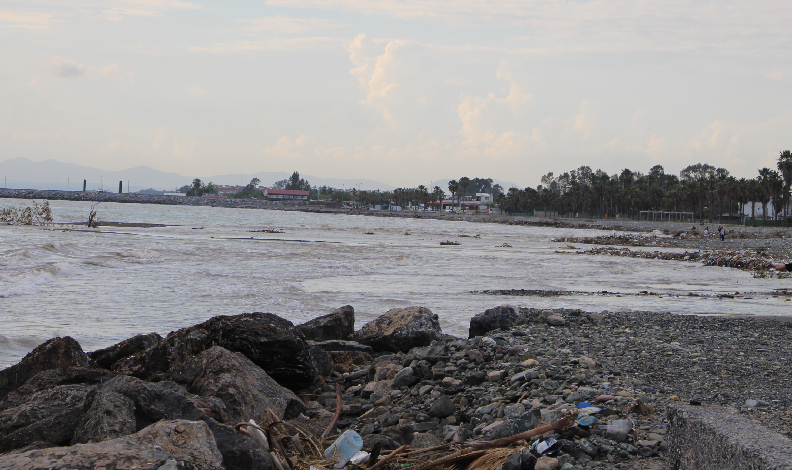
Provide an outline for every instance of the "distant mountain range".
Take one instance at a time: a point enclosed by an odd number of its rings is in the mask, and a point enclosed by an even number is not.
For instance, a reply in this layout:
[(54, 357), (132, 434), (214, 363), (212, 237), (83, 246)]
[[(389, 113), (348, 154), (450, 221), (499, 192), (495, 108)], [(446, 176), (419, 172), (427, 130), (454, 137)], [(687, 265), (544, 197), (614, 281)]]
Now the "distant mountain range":
[[(22, 157), (0, 161), (0, 183), (5, 187), (16, 189), (36, 189), (71, 190), (81, 189), (83, 180), (87, 180), (87, 190), (105, 189), (113, 191), (117, 190), (119, 181), (123, 181), (124, 193), (129, 183), (132, 193), (143, 189), (172, 190), (190, 183), (195, 177), (163, 172), (146, 166), (140, 166), (120, 171), (109, 171), (51, 160), (37, 162)], [(278, 181), (290, 177), (292, 172), (258, 172), (260, 173), (232, 174), (199, 177), (203, 181), (211, 181), (219, 185), (233, 185), (246, 184), (254, 177), (260, 178), (262, 186), (269, 186)], [(358, 187), (364, 190), (391, 190), (396, 188), (385, 183), (364, 179), (321, 178), (301, 173), (301, 177), (307, 180), (313, 185), (321, 186), (325, 185), (336, 188), (348, 187)]]
[[(117, 191), (119, 181), (123, 181), (123, 191), (130, 190), (134, 192), (144, 189), (173, 190), (190, 183), (195, 177), (163, 172), (146, 166), (140, 166), (120, 171), (109, 171), (51, 160), (37, 162), (20, 157), (0, 162), (0, 186), (15, 189), (33, 189), (74, 190), (82, 189), (83, 180), (87, 180), (87, 190), (97, 190), (101, 189)], [(277, 181), (290, 177), (292, 172), (260, 172), (254, 173), (215, 175), (199, 178), (203, 181), (223, 185), (233, 185), (246, 184), (254, 177), (259, 178), (262, 186), (270, 186)], [(327, 186), (335, 188), (347, 188), (356, 187), (365, 190), (394, 190), (394, 186), (382, 182), (364, 179), (322, 178), (310, 175), (300, 174), (314, 186)], [(436, 185), (447, 191), (449, 179), (443, 179), (432, 182), (432, 186)], [(494, 183), (500, 184), (505, 190), (516, 185), (497, 180), (496, 179)]]

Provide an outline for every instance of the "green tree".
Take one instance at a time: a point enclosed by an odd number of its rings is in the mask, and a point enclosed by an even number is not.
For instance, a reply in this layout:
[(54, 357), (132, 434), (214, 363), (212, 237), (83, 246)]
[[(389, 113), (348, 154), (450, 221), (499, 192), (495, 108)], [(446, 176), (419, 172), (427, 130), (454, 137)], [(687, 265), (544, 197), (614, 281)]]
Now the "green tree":
[(777, 167), (780, 173), (784, 183), (783, 190), (784, 212), (784, 216), (789, 216), (790, 186), (792, 186), (792, 152), (789, 150), (783, 150), (780, 154), (777, 164)]
[(284, 189), (289, 190), (302, 190), (306, 191), (310, 190), (310, 185), (308, 181), (304, 179), (302, 179), (297, 171), (294, 171), (286, 184)]
[(451, 198), (452, 204), (453, 206), (454, 196), (458, 194), (460, 187), (459, 182), (455, 180), (451, 180), (448, 184), (448, 188), (450, 193), (451, 193)]

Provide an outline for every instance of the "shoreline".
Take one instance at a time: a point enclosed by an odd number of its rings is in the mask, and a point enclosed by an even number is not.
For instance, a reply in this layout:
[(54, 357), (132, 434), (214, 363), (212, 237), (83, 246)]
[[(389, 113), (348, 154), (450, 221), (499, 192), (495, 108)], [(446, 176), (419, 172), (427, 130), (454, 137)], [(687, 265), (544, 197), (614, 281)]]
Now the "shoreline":
[[(784, 365), (792, 350), (792, 319), (683, 315), (658, 312), (587, 312), (580, 310), (495, 307), (471, 318), (472, 338), (456, 338), (440, 333), (436, 315), (421, 306), (394, 310), (382, 315), (405, 329), (395, 342), (378, 318), (353, 333), (354, 310), (348, 306), (296, 326), (271, 314), (249, 314), (221, 317), (168, 334), (167, 338), (143, 334), (78, 359), (84, 353), (70, 337), (50, 340), (13, 367), (0, 371), (0, 407), (0, 416), (13, 417), (11, 425), (27, 418), (19, 411), (48, 401), (47, 387), (58, 393), (54, 401), (90, 416), (94, 408), (112, 406), (98, 400), (108, 394), (127, 397), (136, 414), (156, 413), (155, 430), (170, 425), (161, 416), (182, 419), (180, 426), (208, 423), (222, 455), (228, 453), (228, 426), (260, 409), (249, 404), (257, 384), (269, 383), (269, 397), (284, 396), (288, 407), (266, 402), (292, 426), (318, 434), (329, 425), (338, 428), (324, 444), (324, 448), (346, 429), (361, 434), (365, 451), (381, 445), (382, 456), (402, 445), (413, 451), (429, 448), (429, 458), (441, 457), (445, 445), (492, 441), (557, 421), (572, 411), (581, 419), (577, 406), (586, 402), (603, 410), (590, 415), (599, 420), (593, 425), (576, 425), (531, 440), (553, 438), (564, 444), (558, 454), (539, 456), (557, 469), (664, 469), (670, 456), (668, 412), (680, 403), (722, 408), (789, 437), (792, 414), (792, 382)], [(80, 448), (52, 442), (37, 442), (35, 451), (18, 450), (24, 443), (0, 427), (0, 455), (0, 461)], [(313, 348), (316, 353), (294, 355), (284, 376), (284, 365), (259, 362), (250, 341), (278, 341), (279, 347)], [(309, 384), (294, 367), (296, 362), (323, 370), (321, 381)], [(632, 432), (613, 432), (599, 426), (615, 419), (632, 420)], [(95, 422), (65, 418), (84, 435), (91, 435)], [(289, 386), (303, 401), (298, 405), (292, 393), (270, 381), (257, 365), (271, 372), (281, 386)], [(235, 448), (253, 451), (240, 433), (235, 433)], [(497, 450), (502, 458), (528, 449), (514, 446)], [(152, 444), (174, 452), (186, 450), (160, 441)], [(49, 359), (43, 349), (59, 343), (57, 355)], [(242, 327), (243, 340), (236, 343), (228, 333)], [(145, 396), (162, 396), (152, 412)], [(117, 442), (102, 434), (96, 446)], [(126, 432), (145, 433), (140, 422)], [(227, 386), (237, 387), (232, 398), (223, 392)], [(215, 468), (242, 469), (246, 466), (226, 465)], [(120, 401), (111, 407), (120, 414)], [(272, 325), (262, 330), (257, 321)], [(307, 464), (294, 452), (292, 458)]]

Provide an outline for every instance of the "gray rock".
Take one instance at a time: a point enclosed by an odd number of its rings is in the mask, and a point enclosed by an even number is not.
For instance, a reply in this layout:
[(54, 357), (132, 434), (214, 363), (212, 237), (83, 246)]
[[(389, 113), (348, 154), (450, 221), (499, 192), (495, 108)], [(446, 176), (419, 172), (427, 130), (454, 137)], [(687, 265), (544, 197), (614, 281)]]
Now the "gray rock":
[(103, 368), (108, 369), (117, 361), (153, 346), (163, 339), (158, 333), (151, 333), (149, 334), (140, 334), (120, 342), (110, 347), (91, 352), (87, 354), (96, 364)]
[(584, 453), (593, 458), (598, 454), (598, 447), (591, 442), (587, 439), (581, 439), (577, 444), (578, 448), (584, 452)]
[(552, 326), (562, 326), (566, 325), (567, 321), (563, 316), (555, 314), (551, 315), (546, 318), (547, 323)]
[(519, 316), (517, 310), (513, 307), (509, 305), (504, 305), (489, 309), (476, 315), (470, 320), (469, 334), (469, 338), (485, 335), (487, 332), (498, 329), (508, 329), (512, 327)]
[(78, 444), (105, 441), (134, 433), (136, 429), (136, 422), (134, 414), (134, 403), (128, 398), (120, 394), (107, 390), (100, 390), (93, 395), (91, 404), (87, 411), (82, 417), (74, 433), (71, 444)]
[(428, 414), (432, 417), (437, 417), (442, 419), (451, 415), (456, 411), (456, 407), (454, 404), (447, 396), (444, 395), (434, 401), (430, 407)]
[(425, 307), (392, 308), (385, 314), (363, 326), (360, 331), (355, 333), (354, 338), (358, 342), (369, 345), (376, 351), (399, 351), (406, 352), (415, 347), (428, 346), (432, 341), (441, 337), (442, 333), (437, 316)]
[(187, 458), (199, 468), (203, 470), (223, 470), (222, 457), (218, 449), (213, 435), (207, 424), (201, 421), (172, 420), (158, 422), (126, 438), (128, 440), (138, 444), (153, 447), (157, 447), (173, 455)]
[(405, 367), (396, 374), (393, 379), (394, 380), (393, 385), (394, 388), (399, 388), (405, 386), (409, 387), (413, 385), (418, 382), (419, 378), (415, 376), (414, 370), (410, 367)]
[(35, 393), (27, 397), (24, 402), (14, 407), (7, 409), (0, 413), (0, 453), (23, 447), (37, 441), (42, 441), (57, 445), (68, 445), (72, 438), (83, 411), (87, 395), (93, 387), (85, 385), (63, 385)]
[(21, 453), (16, 452), (0, 455), (0, 467), (4, 470), (31, 470), (35, 469), (60, 470), (90, 469), (145, 470), (198, 470), (202, 468), (195, 465), (187, 458), (173, 455), (164, 450), (149, 446), (143, 446), (124, 439), (116, 439), (98, 443), (82, 444), (66, 447), (53, 447), (29, 451)]
[(38, 346), (24, 357), (19, 363), (0, 371), (0, 400), (4, 399), (9, 393), (17, 389), (31, 378), (40, 372), (52, 369), (61, 369), (69, 367), (87, 367), (90, 361), (88, 357), (83, 351), (78, 342), (69, 336), (53, 338)]
[(444, 440), (431, 433), (427, 432), (417, 432), (413, 434), (412, 439), (410, 446), (413, 449), (422, 449), (427, 448), (434, 447), (446, 444)]
[(151, 348), (116, 362), (112, 370), (123, 374), (146, 379), (154, 378), (175, 366), (185, 363), (195, 355), (214, 346), (219, 346), (233, 352), (240, 352), (262, 369), (278, 383), (292, 390), (300, 390), (317, 382), (319, 373), (315, 359), (314, 348), (307, 343), (304, 336), (291, 322), (273, 314), (259, 312), (230, 316), (218, 316), (200, 324), (175, 331)]
[(345, 340), (351, 337), (354, 333), (354, 324), (355, 320), (353, 307), (348, 305), (338, 309), (327, 315), (319, 317), (297, 326), (297, 328), (302, 332), (306, 339), (315, 341), (338, 340)]
[(371, 347), (354, 341), (342, 340), (328, 340), (314, 343), (314, 346), (328, 352), (342, 351), (357, 352), (361, 352), (371, 354), (374, 352)]
[(234, 423), (253, 419), (259, 422), (267, 421), (270, 410), (278, 420), (295, 418), (306, 409), (304, 403), (291, 391), (279, 385), (262, 370), (241, 353), (233, 353), (217, 345), (196, 356), (184, 364), (173, 369), (168, 375), (175, 382), (184, 385), (191, 394), (198, 395), (203, 399), (207, 397), (215, 397), (224, 404), (224, 412), (227, 416), (227, 421)]

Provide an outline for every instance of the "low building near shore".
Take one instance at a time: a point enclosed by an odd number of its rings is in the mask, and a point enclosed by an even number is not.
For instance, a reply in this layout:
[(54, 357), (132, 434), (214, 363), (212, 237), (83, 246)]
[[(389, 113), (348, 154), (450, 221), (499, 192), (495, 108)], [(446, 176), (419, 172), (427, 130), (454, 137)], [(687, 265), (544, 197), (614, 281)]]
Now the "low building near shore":
[(273, 200), (277, 201), (282, 200), (286, 200), (307, 201), (309, 198), (309, 191), (295, 190), (283, 190), (279, 189), (265, 188), (263, 191), (265, 197), (269, 200)]

